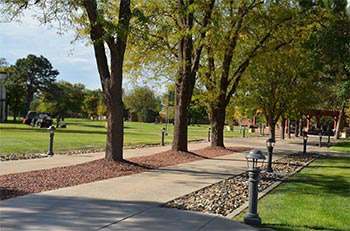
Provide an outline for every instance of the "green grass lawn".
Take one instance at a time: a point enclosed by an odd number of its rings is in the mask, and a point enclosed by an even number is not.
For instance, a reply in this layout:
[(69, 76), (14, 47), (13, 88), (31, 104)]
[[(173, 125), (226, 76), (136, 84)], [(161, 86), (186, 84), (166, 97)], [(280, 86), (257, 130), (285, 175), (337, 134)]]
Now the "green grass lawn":
[[(263, 223), (263, 227), (281, 231), (314, 231), (318, 230), (337, 231), (350, 231), (350, 157), (322, 157), (314, 162), (308, 167), (277, 188), (271, 193), (259, 201), (258, 211)], [(242, 221), (245, 213), (237, 218)]]
[(337, 143), (333, 146), (330, 149), (334, 151), (346, 152), (350, 152), (350, 140), (348, 139)]
[[(75, 150), (96, 149), (101, 149), (105, 147), (106, 137), (105, 121), (94, 121), (79, 119), (66, 119), (67, 128), (58, 128), (55, 133), (54, 150), (57, 151)], [(43, 128), (33, 127), (19, 123), (13, 123), (9, 122), (0, 124), (0, 155), (13, 154), (34, 153), (47, 152), (49, 138), (47, 129)], [(136, 122), (125, 122), (124, 139), (125, 146), (159, 144), (161, 139), (161, 129), (165, 124), (146, 123)], [(209, 125), (189, 126), (189, 141), (206, 139)], [(168, 129), (169, 135), (165, 137), (165, 143), (171, 143), (173, 136), (173, 126), (169, 125)], [(234, 132), (225, 131), (225, 137), (232, 137), (241, 136), (237, 126)], [(257, 135), (259, 133), (247, 133), (248, 136)]]

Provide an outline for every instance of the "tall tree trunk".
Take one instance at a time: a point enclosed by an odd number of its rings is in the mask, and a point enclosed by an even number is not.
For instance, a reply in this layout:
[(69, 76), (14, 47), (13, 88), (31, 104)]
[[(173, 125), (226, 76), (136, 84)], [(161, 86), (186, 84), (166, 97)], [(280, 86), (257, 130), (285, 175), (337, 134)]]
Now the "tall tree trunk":
[[(179, 64), (178, 75), (176, 80), (175, 89), (175, 107), (174, 130), (174, 134), (173, 141), (172, 150), (177, 151), (181, 151), (188, 152), (188, 139), (187, 135), (188, 129), (188, 107), (190, 103), (192, 96), (194, 85), (195, 84), (196, 70), (194, 72), (192, 69), (193, 44), (192, 35), (189, 31), (192, 29), (194, 20), (193, 13), (187, 12), (182, 15), (181, 21), (183, 29), (187, 31), (187, 35), (185, 35), (180, 39), (178, 51), (178, 58)], [(191, 0), (187, 4), (179, 0), (178, 3), (178, 9), (188, 8), (194, 2)]]
[(285, 139), (285, 124), (286, 120), (285, 117), (282, 117), (281, 124), (281, 139)]
[(287, 123), (288, 121), (288, 129), (287, 127), (288, 131), (288, 137), (290, 140), (291, 136), (291, 133), (290, 128), (291, 130), (291, 123), (290, 125), (291, 120), (288, 118)]
[(30, 90), (27, 91), (27, 96), (25, 106), (25, 113), (24, 111), (25, 115), (29, 110), (30, 112), (30, 105), (33, 100), (34, 96), (34, 93)]
[(108, 115), (107, 116), (107, 136), (106, 149), (105, 158), (108, 160), (119, 161), (123, 161), (123, 151), (124, 129), (123, 108), (123, 104), (120, 92), (121, 90), (121, 82), (118, 87), (120, 90), (111, 91), (109, 97), (116, 100), (107, 100)]
[(300, 136), (301, 136), (305, 135), (303, 133), (304, 128), (304, 124), (303, 120), (304, 122), (303, 118), (300, 119), (299, 132)]
[[(15, 109), (13, 111), (13, 121), (16, 122), (17, 118), (17, 110)], [(15, 107), (16, 109), (16, 106), (14, 106)]]
[(269, 123), (269, 127), (270, 131), (269, 138), (272, 138), (273, 140), (277, 140), (276, 139), (275, 129), (276, 125), (274, 121), (270, 122)]
[(342, 103), (338, 118), (338, 120), (336, 128), (335, 139), (339, 139), (340, 137), (340, 131), (342, 130), (343, 126), (343, 120), (345, 109), (346, 101), (345, 99)]
[[(105, 25), (97, 18), (99, 18), (96, 0), (84, 0), (83, 3), (88, 15), (91, 29), (90, 36), (93, 43), (96, 61), (105, 98), (108, 112), (107, 129), (107, 137), (105, 158), (108, 160), (121, 161), (123, 160), (123, 108), (122, 95), (123, 63), (129, 29), (129, 25), (131, 16), (130, 5), (130, 0), (121, 0), (119, 8), (119, 26), (118, 36), (115, 37), (108, 34), (105, 30)], [(107, 43), (110, 53), (110, 69), (107, 59), (105, 43)]]
[(174, 134), (172, 148), (175, 151), (183, 151), (187, 152), (188, 150), (188, 144), (187, 146), (188, 139), (187, 135), (188, 131), (188, 108), (189, 102), (188, 98), (192, 97), (190, 96), (188, 91), (185, 86), (182, 87), (177, 87), (176, 89), (175, 100), (175, 107), (174, 128)]
[(190, 8), (194, 6), (195, 0), (190, 0), (186, 1), (178, 0), (177, 5), (179, 12), (178, 21), (183, 34), (178, 44), (178, 59), (179, 63), (178, 74), (175, 84), (175, 107), (174, 130), (173, 144), (172, 149), (175, 151), (188, 151), (187, 142), (188, 108), (189, 104), (190, 104), (196, 79), (196, 74), (198, 70), (201, 54), (204, 44), (203, 40), (205, 39), (207, 30), (208, 30), (207, 26), (210, 20), (215, 1), (216, 0), (211, 0), (208, 5), (208, 8), (204, 10), (203, 15), (204, 15), (200, 30), (200, 36), (197, 37), (199, 41), (197, 41), (198, 46), (194, 50), (193, 39), (197, 36), (194, 36), (192, 31), (194, 23), (194, 13)]
[(276, 127), (276, 123), (272, 116), (272, 113), (265, 113), (265, 117), (268, 125), (269, 127), (269, 138), (274, 139), (272, 140), (276, 140), (276, 133), (275, 129)]
[(225, 147), (224, 144), (224, 131), (225, 119), (225, 115), (226, 107), (223, 106), (219, 107), (211, 106), (210, 109), (210, 113), (211, 119), (210, 121), (212, 133), (211, 140), (211, 146), (214, 147)]

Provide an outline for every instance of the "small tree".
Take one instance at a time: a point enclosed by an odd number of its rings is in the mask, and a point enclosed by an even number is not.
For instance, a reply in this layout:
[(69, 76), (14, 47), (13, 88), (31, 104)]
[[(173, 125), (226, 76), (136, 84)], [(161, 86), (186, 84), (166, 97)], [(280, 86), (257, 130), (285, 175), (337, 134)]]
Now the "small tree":
[(9, 106), (10, 111), (12, 111), (13, 115), (13, 119), (15, 123), (17, 119), (17, 117), (23, 110), (25, 103), (27, 93), (26, 89), (26, 85), (22, 78), (18, 75), (14, 74), (16, 73), (14, 66), (13, 66), (6, 68), (7, 76), (8, 77), (4, 80), (4, 84), (6, 91), (6, 101)]
[(63, 120), (67, 115), (74, 116), (79, 116), (82, 112), (82, 107), (84, 100), (84, 96), (85, 86), (82, 84), (72, 84), (68, 82), (64, 81), (60, 81), (51, 85), (49, 92), (42, 93), (40, 97), (40, 103), (38, 109), (41, 111), (49, 112), (52, 115), (62, 119)]
[(89, 118), (94, 118), (98, 116), (98, 108), (99, 102), (101, 97), (103, 97), (103, 92), (102, 94), (101, 90), (88, 90), (86, 91), (85, 92), (85, 98), (83, 104), (83, 113)]
[(157, 115), (159, 115), (161, 105), (160, 100), (160, 99), (155, 96), (154, 92), (147, 87), (135, 87), (129, 94), (125, 95), (124, 99), (126, 108), (128, 108), (129, 109), (131, 113), (136, 113), (138, 116), (140, 121), (145, 122), (154, 122)]
[(45, 57), (41, 56), (38, 57), (30, 54), (26, 58), (18, 59), (15, 65), (12, 66), (7, 78), (9, 82), (21, 82), (21, 86), (25, 86), (26, 96), (25, 108), (25, 112), (29, 111), (31, 102), (32, 102), (36, 93), (43, 92), (47, 92), (50, 86), (55, 80), (59, 72), (53, 68), (51, 64)]

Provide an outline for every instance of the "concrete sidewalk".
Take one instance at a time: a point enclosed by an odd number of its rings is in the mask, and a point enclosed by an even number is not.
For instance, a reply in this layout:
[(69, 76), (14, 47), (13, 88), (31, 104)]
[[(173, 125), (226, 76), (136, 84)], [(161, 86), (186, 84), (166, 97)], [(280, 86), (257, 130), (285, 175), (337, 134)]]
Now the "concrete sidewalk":
[(181, 231), (194, 230), (255, 230), (254, 228), (232, 221), (220, 216), (164, 208), (160, 208), (159, 205), (168, 201), (232, 176), (245, 170), (246, 162), (242, 153), (236, 153), (219, 158), (192, 162), (142, 173), (100, 181), (62, 189), (5, 200), (0, 202), (0, 231), (29, 230), (126, 230), (177, 230)]

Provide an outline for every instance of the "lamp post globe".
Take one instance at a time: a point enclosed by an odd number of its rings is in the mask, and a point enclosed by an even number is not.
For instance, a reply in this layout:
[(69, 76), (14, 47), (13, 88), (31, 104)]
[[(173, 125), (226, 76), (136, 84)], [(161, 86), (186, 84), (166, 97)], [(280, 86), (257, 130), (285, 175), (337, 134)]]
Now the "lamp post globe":
[(246, 224), (253, 225), (257, 225), (261, 224), (261, 219), (258, 215), (257, 211), (258, 195), (258, 185), (259, 179), (260, 169), (263, 163), (263, 162), (266, 158), (260, 150), (254, 149), (252, 150), (246, 154), (246, 158), (248, 167), (249, 179), (249, 210), (247, 215), (245, 216), (244, 221)]

